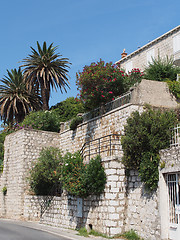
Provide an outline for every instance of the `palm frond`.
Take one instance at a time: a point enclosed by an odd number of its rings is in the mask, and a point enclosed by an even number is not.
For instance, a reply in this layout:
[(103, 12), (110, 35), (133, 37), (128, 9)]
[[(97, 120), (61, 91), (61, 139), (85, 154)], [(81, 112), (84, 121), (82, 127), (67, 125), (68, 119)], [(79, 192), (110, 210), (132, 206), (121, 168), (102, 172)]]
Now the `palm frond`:
[[(63, 57), (59, 53), (55, 53), (57, 49), (57, 46), (53, 46), (53, 43), (51, 43), (48, 48), (46, 42), (43, 43), (42, 49), (38, 41), (37, 42), (37, 51), (33, 48), (31, 47), (32, 52), (31, 53), (28, 57), (23, 60), (23, 63), (21, 67), (24, 67), (23, 74), (24, 74), (24, 78), (27, 82), (28, 83), (26, 84), (39, 86), (39, 90), (41, 90), (41, 94), (43, 103), (43, 109), (47, 109), (50, 107), (46, 105), (49, 101), (49, 99), (45, 99), (45, 97), (50, 96), (50, 85), (53, 89), (57, 90), (58, 87), (62, 93), (62, 88), (65, 92), (67, 87), (68, 89), (69, 87), (68, 74), (68, 70), (70, 63), (68, 58), (61, 58)], [(49, 91), (49, 93), (46, 92)]]
[(12, 71), (7, 70), (7, 76), (6, 76), (1, 80), (0, 81), (0, 109), (1, 119), (6, 123), (13, 123), (13, 121), (18, 122), (22, 121), (27, 114), (32, 110), (38, 110), (41, 108), (42, 102), (41, 104), (41, 99), (38, 94), (39, 93), (35, 92), (32, 88), (31, 90), (27, 88), (26, 81), (25, 83), (23, 77), (20, 67), (18, 70), (14, 69), (10, 70)]

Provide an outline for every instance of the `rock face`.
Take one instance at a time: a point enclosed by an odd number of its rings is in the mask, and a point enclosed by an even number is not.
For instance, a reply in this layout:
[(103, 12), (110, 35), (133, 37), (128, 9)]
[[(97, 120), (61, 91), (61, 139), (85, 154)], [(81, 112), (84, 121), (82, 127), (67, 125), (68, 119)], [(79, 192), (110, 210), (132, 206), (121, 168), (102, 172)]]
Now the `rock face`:
[[(0, 216), (8, 218), (41, 221), (48, 224), (73, 228), (84, 226), (92, 228), (111, 236), (134, 228), (143, 238), (160, 239), (159, 190), (153, 194), (147, 195), (139, 178), (137, 172), (131, 171), (128, 177), (125, 174), (125, 170), (121, 161), (123, 153), (121, 146), (120, 137), (123, 133), (127, 119), (133, 111), (143, 112), (143, 105), (147, 103), (153, 106), (158, 107), (174, 108), (177, 104), (170, 94), (165, 83), (143, 80), (137, 87), (132, 90), (132, 97), (130, 102), (107, 113), (83, 123), (79, 125), (75, 131), (67, 130), (60, 133), (56, 133), (34, 130), (23, 129), (11, 134), (6, 137), (5, 144), (4, 169), (0, 179), (0, 189), (7, 186), (7, 193), (4, 197), (2, 191), (0, 195)], [(102, 163), (105, 169), (107, 177), (107, 181), (104, 194), (97, 196), (91, 196), (83, 200), (70, 196), (64, 191), (61, 196), (51, 198), (30, 195), (28, 191), (28, 175), (34, 161), (37, 159), (42, 148), (52, 146), (60, 148), (65, 152), (67, 151), (74, 152), (81, 149), (85, 142), (106, 136), (112, 134), (118, 134), (120, 138), (116, 139), (119, 146), (118, 152), (112, 149), (109, 152), (109, 146), (105, 147), (107, 151), (102, 155)]]

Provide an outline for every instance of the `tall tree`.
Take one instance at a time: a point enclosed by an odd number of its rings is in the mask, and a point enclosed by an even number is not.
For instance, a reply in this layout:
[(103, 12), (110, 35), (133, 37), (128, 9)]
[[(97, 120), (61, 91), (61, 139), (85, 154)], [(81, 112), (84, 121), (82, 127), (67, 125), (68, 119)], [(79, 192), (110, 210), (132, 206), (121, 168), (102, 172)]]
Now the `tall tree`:
[(32, 110), (39, 110), (41, 107), (41, 99), (37, 93), (31, 91), (31, 93), (26, 87), (26, 83), (24, 82), (22, 73), (20, 67), (18, 70), (14, 69), (10, 71), (7, 70), (8, 76), (6, 76), (1, 80), (0, 81), (0, 110), (1, 118), (5, 123), (9, 124), (13, 124), (14, 120), (17, 123), (23, 121), (23, 120), (28, 113)]
[(36, 87), (36, 89), (41, 91), (41, 95), (43, 103), (43, 110), (49, 110), (49, 101), (51, 88), (57, 90), (59, 87), (62, 93), (62, 89), (64, 89), (66, 93), (66, 87), (68, 87), (69, 89), (68, 74), (67, 76), (69, 65), (69, 58), (62, 58), (60, 54), (54, 52), (57, 50), (57, 46), (54, 47), (52, 42), (47, 49), (46, 41), (43, 43), (43, 47), (41, 47), (37, 40), (37, 45), (38, 51), (31, 47), (32, 53), (28, 57), (23, 60), (24, 73), (24, 77), (27, 81), (28, 87)]

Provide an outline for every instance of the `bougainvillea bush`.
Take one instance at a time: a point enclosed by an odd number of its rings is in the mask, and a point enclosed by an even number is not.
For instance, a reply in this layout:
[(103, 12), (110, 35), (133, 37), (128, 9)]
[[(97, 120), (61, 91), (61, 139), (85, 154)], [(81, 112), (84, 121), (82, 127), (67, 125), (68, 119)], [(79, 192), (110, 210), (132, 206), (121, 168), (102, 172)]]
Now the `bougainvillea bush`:
[(80, 92), (79, 99), (84, 103), (87, 110), (90, 110), (99, 106), (104, 103), (106, 103), (113, 100), (127, 91), (129, 88), (131, 86), (142, 78), (142, 73), (137, 69), (133, 71), (127, 75), (124, 70), (121, 70), (118, 65), (112, 64), (112, 62), (106, 63), (101, 60), (99, 62), (93, 63), (89, 66), (84, 67), (82, 72), (78, 72), (76, 75), (77, 80), (76, 83)]

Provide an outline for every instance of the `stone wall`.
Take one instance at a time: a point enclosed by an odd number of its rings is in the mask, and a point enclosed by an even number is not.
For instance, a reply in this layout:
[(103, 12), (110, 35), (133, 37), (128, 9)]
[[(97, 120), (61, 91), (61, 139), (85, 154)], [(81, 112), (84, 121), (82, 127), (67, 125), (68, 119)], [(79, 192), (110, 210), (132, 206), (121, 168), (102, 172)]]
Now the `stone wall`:
[(64, 152), (69, 151), (74, 152), (81, 149), (81, 148), (85, 142), (105, 136), (106, 136), (110, 134), (123, 134), (125, 124), (127, 119), (133, 111), (143, 111), (143, 107), (139, 105), (135, 105), (130, 103), (114, 110), (99, 117), (97, 117), (84, 123), (79, 125), (75, 131), (73, 131), (67, 130), (61, 133), (60, 134), (60, 147)]
[[(83, 200), (82, 205), (82, 217), (78, 217), (78, 210), (77, 203), (78, 199), (76, 197), (70, 196), (63, 192), (60, 197), (54, 197), (45, 211), (42, 215), (41, 220), (42, 223), (49, 224), (57, 226), (62, 226), (68, 228), (76, 228), (86, 226), (88, 229), (91, 225), (93, 229), (97, 231), (102, 232), (108, 235), (113, 235), (122, 232), (124, 227), (124, 220), (125, 198), (126, 191), (125, 184), (126, 183), (125, 176), (125, 170), (120, 160), (120, 157), (107, 157), (101, 160), (104, 166), (107, 177), (107, 181), (106, 185), (105, 192), (99, 196), (91, 196)], [(26, 195), (25, 198), (24, 217), (28, 220), (38, 220), (40, 215), (41, 205), (42, 207), (44, 202), (43, 199), (45, 197), (39, 197)]]
[(5, 197), (1, 193), (0, 206), (0, 216), (10, 218), (23, 218), (24, 200), (24, 195), (28, 187), (27, 179), (29, 170), (32, 166), (32, 162), (37, 159), (38, 156), (43, 147), (54, 146), (59, 146), (59, 134), (50, 132), (31, 130), (32, 131), (23, 129), (11, 134), (6, 137), (5, 144), (4, 167), (3, 172), (0, 178), (0, 190), (5, 186), (7, 187), (7, 194)]
[(135, 171), (131, 170), (129, 174), (128, 181), (126, 204), (127, 210), (126, 208), (125, 225), (125, 231), (128, 231), (130, 229), (136, 229), (140, 236), (144, 238), (145, 239), (149, 239), (153, 240), (161, 239), (160, 234), (160, 230), (161, 228), (160, 223), (159, 200), (159, 188), (156, 192), (150, 193), (148, 194), (145, 190), (137, 171)]
[[(136, 173), (131, 173), (127, 182), (126, 180), (124, 168), (121, 162), (122, 156), (122, 151), (113, 152), (113, 157), (106, 153), (102, 155), (102, 161), (104, 165), (107, 176), (107, 182), (104, 194), (99, 197), (92, 196), (84, 200), (82, 205), (82, 209), (79, 209), (81, 200), (68, 196), (63, 191), (62, 196), (48, 199), (44, 197), (30, 196), (27, 178), (33, 162), (37, 159), (42, 148), (52, 146), (60, 148), (65, 152), (67, 151), (74, 152), (81, 149), (84, 143), (111, 134), (123, 134), (125, 125), (128, 117), (136, 110), (142, 112), (144, 103), (149, 99), (154, 101), (147, 102), (153, 105), (159, 97), (159, 91), (155, 91), (156, 96), (152, 96), (152, 90), (151, 92), (142, 81), (141, 87), (136, 88), (141, 98), (137, 94), (133, 96), (131, 103), (127, 104), (79, 125), (75, 131), (67, 130), (60, 133), (56, 133), (34, 130), (23, 129), (11, 134), (6, 137), (5, 144), (4, 169), (3, 173), (0, 177), (0, 189), (7, 186), (7, 195), (4, 197), (1, 191), (0, 196), (0, 217), (33, 220), (37, 220), (41, 219), (42, 222), (49, 224), (68, 227), (91, 226), (96, 230), (111, 235), (133, 228), (142, 236), (146, 239), (158, 239), (159, 233), (159, 207), (158, 192), (153, 195), (148, 196), (144, 193), (142, 184)], [(169, 98), (169, 107), (174, 106), (174, 101), (164, 87), (162, 87), (161, 95), (166, 94)], [(42, 207), (45, 203), (47, 207), (46, 211), (42, 213)], [(83, 217), (78, 215), (81, 211), (82, 210)], [(155, 83), (149, 83), (150, 85)]]
[(170, 92), (168, 86), (169, 85), (165, 82), (163, 82), (148, 80), (143, 79), (139, 85), (133, 89), (132, 93), (132, 97), (131, 102), (134, 104), (139, 105), (143, 105), (148, 104), (152, 106), (160, 108), (160, 107), (165, 108), (169, 108), (173, 109), (178, 107), (178, 104), (175, 98)]
[(93, 229), (111, 236), (134, 228), (142, 238), (154, 240), (160, 239), (160, 222), (158, 192), (152, 194), (148, 194), (143, 191), (143, 186), (138, 176), (138, 172), (131, 170), (128, 180), (126, 179), (124, 166), (123, 166), (119, 158), (107, 157), (102, 159), (107, 177), (107, 182), (104, 194), (97, 196), (91, 196), (83, 200), (82, 209), (82, 217), (77, 216), (78, 212), (77, 203), (78, 199), (76, 197), (70, 196), (63, 192), (60, 197), (53, 197), (41, 218), (41, 207), (46, 201), (44, 196), (35, 196), (25, 195), (24, 219), (29, 220), (37, 220), (41, 219), (41, 223), (68, 228), (79, 228), (84, 226), (88, 229), (92, 228)]
[(4, 169), (0, 179), (0, 190), (5, 186), (7, 187), (7, 195), (4, 197), (1, 191), (0, 197), (0, 216), (10, 218), (24, 218), (24, 197), (28, 190), (28, 186), (27, 177), (33, 161), (37, 159), (42, 148), (50, 146), (58, 147), (65, 152), (68, 151), (74, 152), (80, 149), (86, 141), (114, 133), (122, 134), (127, 119), (134, 110), (143, 111), (143, 106), (128, 104), (127, 105), (114, 110), (112, 112), (91, 120), (78, 126), (77, 131), (72, 131), (68, 130), (60, 134), (42, 131), (23, 129), (11, 134), (6, 137), (5, 144)]
[(171, 172), (180, 172), (180, 160), (179, 162), (180, 156), (180, 146), (176, 146), (178, 147), (174, 147), (167, 149), (161, 150), (160, 153), (161, 158), (161, 162), (160, 166), (162, 166), (162, 168), (160, 170), (162, 174), (168, 173)]

